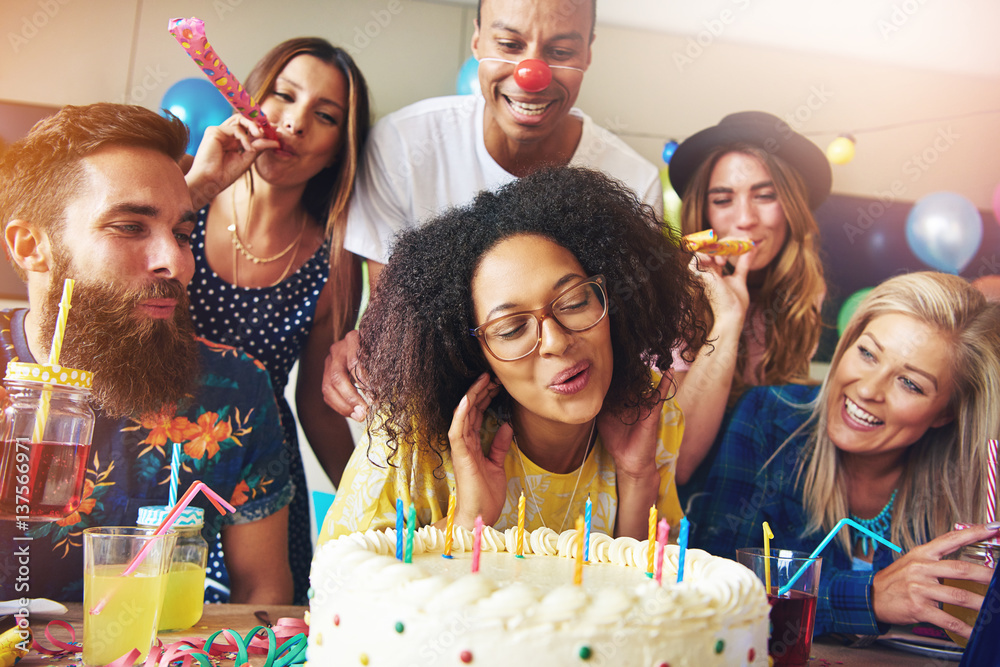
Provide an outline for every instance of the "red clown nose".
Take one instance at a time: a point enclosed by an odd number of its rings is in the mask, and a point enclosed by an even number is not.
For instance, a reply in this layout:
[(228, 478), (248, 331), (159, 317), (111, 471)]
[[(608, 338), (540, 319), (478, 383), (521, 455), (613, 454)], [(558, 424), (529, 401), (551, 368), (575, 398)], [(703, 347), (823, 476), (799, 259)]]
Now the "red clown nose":
[(544, 61), (537, 59), (525, 59), (516, 65), (514, 73), (514, 79), (518, 86), (527, 92), (539, 92), (547, 88), (552, 78), (552, 73), (550, 68)]

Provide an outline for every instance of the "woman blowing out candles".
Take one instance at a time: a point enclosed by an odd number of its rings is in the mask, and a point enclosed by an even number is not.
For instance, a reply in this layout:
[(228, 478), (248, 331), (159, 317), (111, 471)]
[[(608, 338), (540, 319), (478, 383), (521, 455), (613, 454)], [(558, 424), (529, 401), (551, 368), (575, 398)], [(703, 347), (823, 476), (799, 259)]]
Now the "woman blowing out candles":
[(853, 315), (834, 353), (830, 373), (821, 388), (794, 385), (751, 389), (737, 405), (707, 485), (710, 501), (705, 511), (694, 513), (694, 545), (730, 558), (738, 547), (759, 546), (762, 522), (767, 520), (776, 537), (771, 547), (811, 552), (839, 520), (847, 516), (904, 548), (900, 558), (859, 533), (845, 531), (825, 549), (814, 633), (838, 632), (871, 635), (884, 633), (890, 624), (929, 622), (967, 638), (972, 628), (938, 608), (941, 602), (978, 610), (983, 596), (940, 583), (941, 578), (988, 582), (992, 572), (984, 566), (944, 558), (966, 545), (994, 536), (997, 530), (979, 526), (952, 532), (955, 522), (980, 523), (986, 518), (987, 441), (1000, 435), (1000, 417), (994, 400), (1000, 390), (1000, 305), (991, 304), (962, 278), (938, 273), (916, 273), (894, 277), (874, 289)]
[(683, 431), (683, 417), (670, 397), (670, 385), (649, 369), (651, 360), (668, 360), (677, 341), (696, 348), (705, 340), (705, 327), (696, 316), (705, 301), (699, 280), (686, 268), (688, 259), (665, 234), (653, 211), (641, 205), (627, 188), (599, 173), (580, 169), (546, 169), (514, 182), (494, 193), (482, 192), (470, 206), (451, 210), (429, 224), (401, 235), (361, 324), (360, 365), (366, 369), (364, 389), (372, 403), (368, 442), (360, 444), (351, 460), (320, 539), (393, 525), (396, 497), (416, 505), (419, 524), (444, 523), (450, 488), (457, 494), (455, 522), (471, 530), (477, 516), (501, 530), (517, 525), (518, 496), (526, 495), (526, 528), (570, 529), (591, 497), (593, 530), (644, 538), (651, 505), (672, 524), (681, 519), (672, 466)]

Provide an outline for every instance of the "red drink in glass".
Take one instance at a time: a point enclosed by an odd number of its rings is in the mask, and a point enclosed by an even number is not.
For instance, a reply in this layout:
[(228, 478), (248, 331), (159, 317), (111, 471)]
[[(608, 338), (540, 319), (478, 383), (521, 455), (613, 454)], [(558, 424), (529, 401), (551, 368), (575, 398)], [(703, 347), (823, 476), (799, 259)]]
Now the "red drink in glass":
[(72, 511), (79, 505), (89, 454), (89, 444), (46, 442), (33, 442), (19, 440), (4, 440), (0, 445), (0, 519), (30, 521), (59, 519)]
[(768, 599), (772, 607), (770, 612), (771, 628), (768, 649), (776, 667), (806, 665), (810, 659), (811, 645), (813, 634), (817, 597), (797, 590), (793, 590), (781, 598), (773, 594), (768, 594)]

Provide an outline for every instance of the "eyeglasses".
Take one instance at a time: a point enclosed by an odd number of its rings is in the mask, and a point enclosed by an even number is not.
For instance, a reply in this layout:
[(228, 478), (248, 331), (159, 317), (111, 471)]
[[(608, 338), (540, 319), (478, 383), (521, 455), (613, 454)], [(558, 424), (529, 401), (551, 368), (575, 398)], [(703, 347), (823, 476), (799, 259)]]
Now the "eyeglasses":
[(607, 313), (607, 299), (603, 275), (596, 275), (570, 286), (554, 298), (548, 305), (538, 309), (509, 314), (489, 321), (471, 330), (470, 334), (480, 339), (490, 354), (500, 361), (516, 361), (531, 354), (540, 346), (543, 320), (550, 316), (567, 331), (582, 332), (591, 329), (603, 320)]

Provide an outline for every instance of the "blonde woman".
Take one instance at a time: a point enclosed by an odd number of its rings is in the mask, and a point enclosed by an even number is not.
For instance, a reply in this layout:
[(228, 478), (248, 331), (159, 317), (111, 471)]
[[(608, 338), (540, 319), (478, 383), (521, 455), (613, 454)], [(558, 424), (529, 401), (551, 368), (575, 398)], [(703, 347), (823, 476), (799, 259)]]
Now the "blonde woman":
[(984, 598), (940, 583), (945, 578), (990, 581), (989, 568), (942, 559), (962, 546), (996, 535), (996, 525), (951, 532), (954, 522), (981, 523), (986, 517), (987, 440), (1000, 436), (1000, 418), (993, 399), (1000, 391), (1000, 305), (988, 303), (980, 293), (957, 276), (926, 272), (893, 277), (875, 289), (856, 311), (837, 346), (828, 377), (820, 388), (795, 385), (752, 389), (739, 403), (724, 435), (720, 455), (708, 481), (709, 507), (696, 513), (693, 543), (718, 555), (732, 557), (735, 548), (760, 545), (762, 522), (767, 521), (784, 548), (811, 552), (841, 518), (849, 517), (904, 548), (904, 555), (895, 559), (892, 551), (849, 529), (825, 549), (815, 633), (840, 632), (873, 635), (884, 633), (890, 624), (929, 622), (968, 638), (972, 628), (938, 608), (942, 602), (978, 610)]
[(678, 461), (677, 476), (683, 498), (698, 490), (709, 472), (710, 452), (727, 410), (749, 385), (809, 383), (809, 362), (816, 349), (821, 329), (820, 309), (826, 289), (818, 247), (818, 227), (811, 212), (830, 194), (831, 168), (821, 149), (776, 117), (762, 112), (742, 112), (727, 116), (717, 125), (697, 133), (680, 144), (670, 163), (671, 182), (683, 197), (682, 226), (684, 234), (712, 228), (720, 238), (753, 239), (755, 248), (737, 259), (699, 255), (693, 265), (707, 285), (712, 301), (710, 344), (697, 351), (692, 363), (675, 354), (674, 378), (679, 388), (676, 396), (688, 423)]

